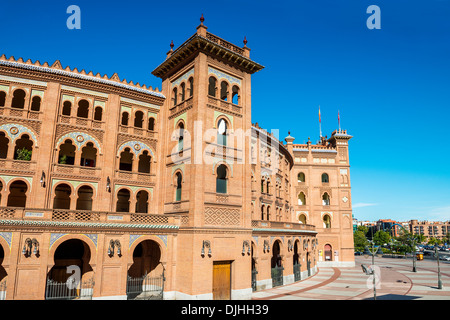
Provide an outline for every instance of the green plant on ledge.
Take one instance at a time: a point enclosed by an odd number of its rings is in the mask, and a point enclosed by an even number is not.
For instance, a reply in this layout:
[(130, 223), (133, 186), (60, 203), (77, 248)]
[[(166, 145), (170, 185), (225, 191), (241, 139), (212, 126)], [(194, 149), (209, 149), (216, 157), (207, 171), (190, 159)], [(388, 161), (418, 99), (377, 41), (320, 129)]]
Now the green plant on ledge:
[(16, 152), (17, 155), (16, 160), (29, 161), (31, 161), (32, 151), (25, 148), (21, 148), (23, 149), (18, 149)]

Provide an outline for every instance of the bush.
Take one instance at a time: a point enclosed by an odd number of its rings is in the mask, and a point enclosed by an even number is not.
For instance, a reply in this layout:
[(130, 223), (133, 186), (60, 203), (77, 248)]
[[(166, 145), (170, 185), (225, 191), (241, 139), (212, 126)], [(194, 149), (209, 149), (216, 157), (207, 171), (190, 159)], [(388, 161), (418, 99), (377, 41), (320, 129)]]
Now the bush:
[(23, 149), (18, 149), (16, 153), (17, 153), (17, 155), (16, 160), (31, 161), (32, 151), (33, 150), (28, 150), (25, 148), (21, 148)]

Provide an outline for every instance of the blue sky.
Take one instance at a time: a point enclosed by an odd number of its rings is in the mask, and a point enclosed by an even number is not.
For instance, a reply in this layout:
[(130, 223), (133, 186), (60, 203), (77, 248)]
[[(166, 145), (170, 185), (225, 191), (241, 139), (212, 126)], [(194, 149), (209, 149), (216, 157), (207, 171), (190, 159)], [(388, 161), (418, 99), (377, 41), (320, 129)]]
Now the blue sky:
[[(0, 9), (0, 27), (2, 31), (0, 54), (51, 63), (59, 59), (63, 65), (109, 75), (117, 72), (120, 78), (160, 88), (162, 82), (150, 72), (164, 60), (171, 40), (178, 46), (196, 31), (202, 12), (209, 31), (239, 46), (246, 35), (252, 58), (266, 68), (252, 76), (252, 120), (267, 129), (278, 129), (282, 139), (290, 129), (296, 143), (304, 143), (310, 137), (313, 142), (319, 138), (318, 105), (321, 109), (323, 134), (329, 136), (337, 126), (337, 111), (341, 113), (341, 127), (354, 137), (350, 142), (350, 153), (353, 211), (355, 218), (362, 220), (393, 219), (450, 220), (450, 153), (447, 140), (450, 109), (450, 0), (336, 0), (290, 1), (242, 0), (238, 2), (210, 1), (85, 1), (73, 0), (69, 1), (4, 1)], [(74, 4), (81, 8), (81, 30), (70, 30), (66, 27), (67, 7)], [(381, 10), (381, 30), (368, 30), (366, 22), (370, 15), (366, 11), (369, 5), (377, 5)]]

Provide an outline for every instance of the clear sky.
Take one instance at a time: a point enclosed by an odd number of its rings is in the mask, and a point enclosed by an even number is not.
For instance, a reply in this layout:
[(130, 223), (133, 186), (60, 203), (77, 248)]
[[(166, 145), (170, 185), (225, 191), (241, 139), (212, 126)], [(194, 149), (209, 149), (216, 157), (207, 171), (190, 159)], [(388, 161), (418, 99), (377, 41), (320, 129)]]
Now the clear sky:
[[(7, 1), (0, 6), (0, 54), (51, 63), (59, 59), (63, 65), (110, 76), (116, 71), (122, 79), (161, 88), (161, 80), (151, 75), (151, 71), (163, 61), (171, 40), (178, 46), (194, 33), (203, 12), (208, 31), (240, 46), (246, 35), (252, 58), (266, 68), (252, 76), (252, 121), (267, 129), (278, 129), (283, 139), (289, 130), (297, 143), (304, 143), (310, 137), (313, 142), (319, 139), (318, 105), (321, 109), (323, 135), (329, 135), (338, 125), (336, 112), (340, 111), (341, 127), (355, 137), (350, 140), (350, 153), (353, 214), (359, 220), (395, 219), (450, 220), (450, 149), (447, 141), (450, 113), (450, 0), (319, 0), (273, 1), (261, 0), (219, 1), (215, 0), (171, 1)], [(65, 24), (70, 15), (66, 11), (69, 5), (77, 5), (81, 10), (81, 30), (69, 30)], [(371, 5), (377, 5), (381, 11), (381, 29), (368, 30), (366, 22), (371, 15), (365, 11)]]

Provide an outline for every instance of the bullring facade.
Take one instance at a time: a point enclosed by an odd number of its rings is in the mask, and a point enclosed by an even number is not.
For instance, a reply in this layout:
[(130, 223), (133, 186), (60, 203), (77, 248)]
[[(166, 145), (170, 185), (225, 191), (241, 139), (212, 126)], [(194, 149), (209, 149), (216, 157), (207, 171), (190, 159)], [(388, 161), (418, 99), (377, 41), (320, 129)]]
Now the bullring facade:
[[(73, 298), (111, 299), (250, 299), (252, 291), (299, 281), (313, 275), (321, 265), (350, 266), (354, 265), (348, 141), (351, 137), (345, 130), (335, 130), (329, 139), (322, 138), (318, 144), (294, 144), (294, 138), (289, 134), (283, 143), (251, 120), (251, 75), (264, 67), (250, 59), (250, 49), (232, 44), (208, 32), (202, 20), (195, 34), (174, 51), (173, 44), (165, 59), (152, 73), (162, 79), (162, 91), (119, 79), (117, 73), (110, 77), (62, 67), (59, 61), (50, 64), (0, 56), (0, 299), (48, 299)], [(68, 279), (75, 280), (77, 286), (68, 286)]]

